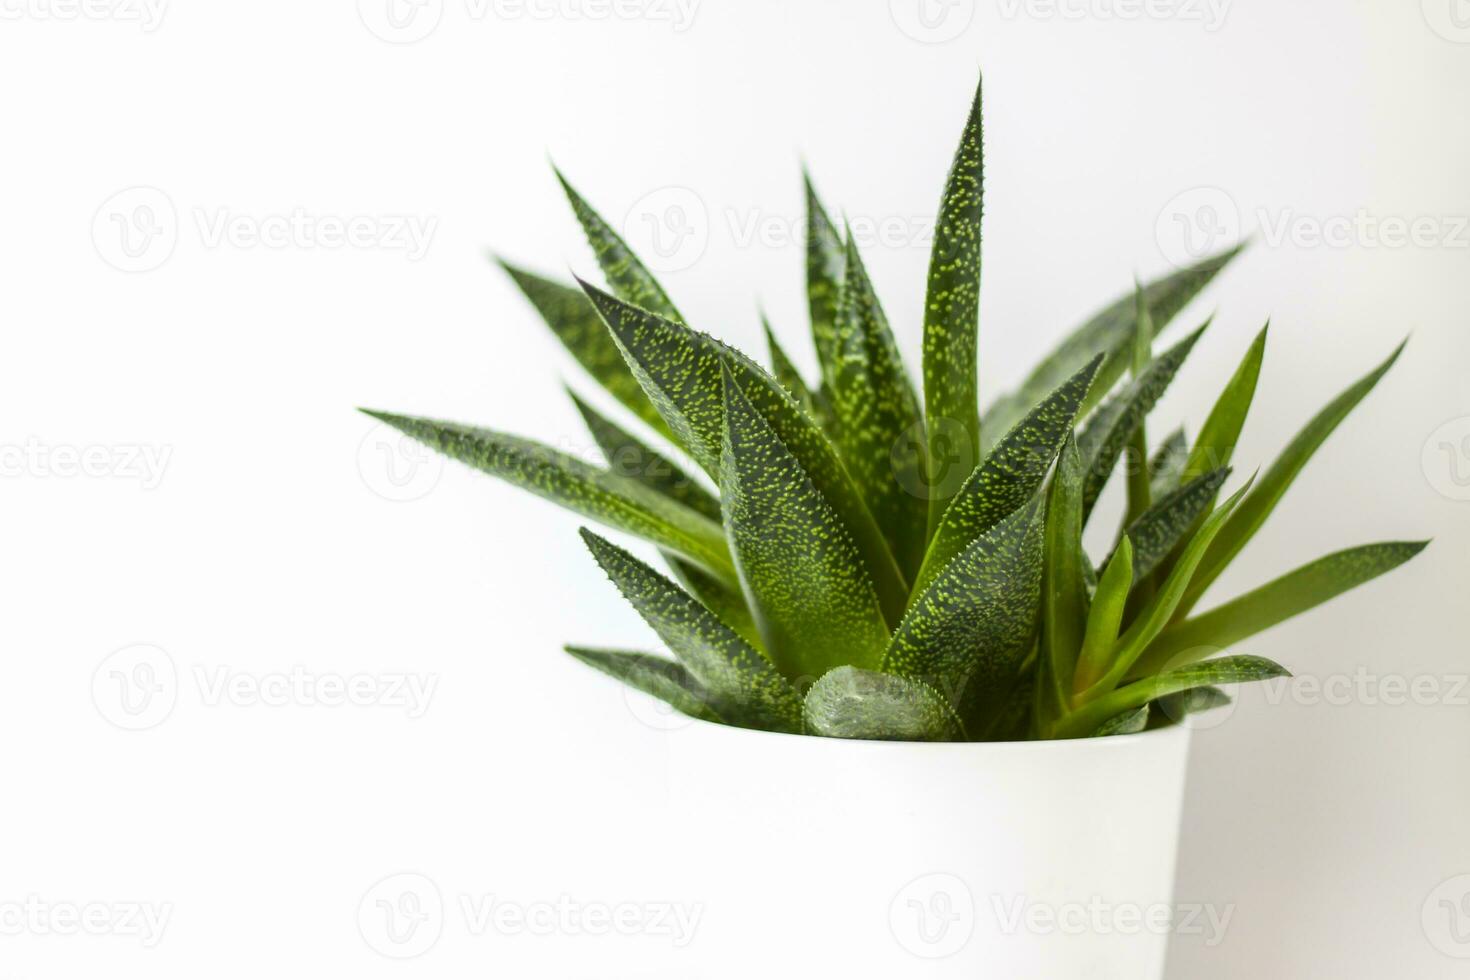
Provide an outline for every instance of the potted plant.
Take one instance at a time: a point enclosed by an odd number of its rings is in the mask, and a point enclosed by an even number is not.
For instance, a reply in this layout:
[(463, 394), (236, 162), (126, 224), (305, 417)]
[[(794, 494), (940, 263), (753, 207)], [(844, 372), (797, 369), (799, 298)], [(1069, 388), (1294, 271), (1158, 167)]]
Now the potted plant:
[[(770, 370), (691, 326), (610, 225), (562, 178), (607, 284), (561, 284), (503, 261), (501, 265), (584, 369), (644, 427), (674, 445), (707, 480), (574, 395), (606, 468), (502, 432), (425, 418), (367, 412), (436, 450), (656, 546), (672, 578), (588, 529), (581, 532), (595, 559), (673, 655), (570, 646), (567, 652), (693, 719), (672, 738), (675, 783), (691, 845), (686, 870), (703, 895), (750, 896), (711, 904), (703, 924), (700, 976), (738, 976), (770, 962), (765, 942), (803, 943), (823, 970), (840, 976), (1157, 977), (1162, 968), (1190, 715), (1229, 703), (1223, 686), (1284, 676), (1278, 664), (1234, 651), (1236, 643), (1404, 563), (1423, 543), (1371, 544), (1332, 554), (1202, 613), (1202, 596), (1265, 522), (1304, 464), (1393, 364), (1398, 350), (1309, 421), (1267, 469), (1231, 488), (1233, 454), (1255, 393), (1267, 332), (1257, 335), (1198, 433), (1151, 440), (1146, 419), (1208, 324), (1157, 352), (1157, 337), (1240, 250), (1236, 248), (1133, 290), (1072, 333), (1016, 387), (981, 414), (976, 369), (983, 165), (978, 89), (939, 206), (924, 315), (922, 395), (909, 378), (852, 236), (833, 224), (808, 181), (807, 289), (821, 379), (809, 385), (769, 331)], [(1081, 539), (1105, 485), (1121, 469), (1127, 500), (1112, 550), (1094, 562)]]

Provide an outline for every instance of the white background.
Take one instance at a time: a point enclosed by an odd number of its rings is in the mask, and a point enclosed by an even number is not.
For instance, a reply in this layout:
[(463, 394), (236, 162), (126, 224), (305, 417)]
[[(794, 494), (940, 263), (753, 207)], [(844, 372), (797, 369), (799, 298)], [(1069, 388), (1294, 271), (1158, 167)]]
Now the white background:
[[(963, 0), (933, 5), (927, 29), (910, 1), (719, 0), (598, 19), (558, 5), (549, 17), (435, 0), (396, 34), (379, 3), (171, 3), (151, 22), (128, 2), (76, 11), (57, 0), (4, 0), (0, 37), (5, 152), (0, 512), (7, 655), (0, 704), (5, 763), (0, 906), (148, 905), (171, 916), (156, 946), (123, 927), (95, 937), (11, 922), (0, 935), (0, 977), (319, 976), (643, 977), (678, 968), (669, 937), (475, 934), (458, 911), (462, 895), (527, 907), (566, 896), (583, 906), (708, 899), (658, 892), (665, 741), (609, 682), (558, 653), (562, 641), (646, 645), (652, 641), (586, 556), (571, 517), (488, 478), (385, 451), (357, 404), (471, 420), (586, 449), (558, 380), (585, 381), (483, 254), (488, 247), (550, 273), (594, 271), (548, 169), (548, 155), (637, 242), (676, 203), (695, 234), (664, 281), (696, 325), (758, 350), (757, 301), (808, 368), (801, 298), (798, 161), (807, 160), (831, 206), (898, 231), (864, 251), (907, 355), (916, 367), (928, 221), (980, 67), (987, 77), (987, 185), (982, 384), (998, 394), (1075, 322), (1181, 254), (1182, 233), (1256, 233), (1256, 245), (1185, 320), (1220, 313), (1158, 417), (1198, 424), (1256, 330), (1273, 319), (1266, 368), (1238, 461), (1262, 466), (1311, 413), (1413, 331), (1404, 359), (1308, 470), (1222, 585), (1224, 595), (1341, 546), (1380, 539), (1436, 538), (1411, 567), (1243, 647), (1315, 678), (1356, 678), (1348, 698), (1315, 697), (1307, 687), (1248, 693), (1234, 716), (1196, 739), (1178, 897), (1235, 909), (1223, 943), (1180, 936), (1170, 957), (1173, 979), (1463, 977), (1470, 915), (1447, 919), (1470, 874), (1470, 710), (1465, 699), (1470, 473), (1470, 181), (1470, 13), (1459, 0), (1160, 3), (1136, 19), (1101, 1), (1050, 5)], [(397, 872), (426, 874), (447, 903), (438, 944), (406, 964), (381, 957), (357, 916), (374, 883)], [(368, 705), (329, 705), (297, 692), (265, 705), (250, 688), (297, 668), (318, 679), (366, 677)], [(1394, 245), (1360, 223), (1330, 245), (1311, 237), (1362, 214), (1376, 222), (1427, 219), (1421, 242)], [(260, 245), (295, 213), (302, 229), (365, 217), (357, 243), (330, 247), (299, 229)], [(143, 716), (127, 715), (118, 693), (142, 663), (162, 688)], [(425, 711), (391, 703), (395, 676), (434, 683)], [(1387, 675), (1428, 685), (1428, 704), (1395, 704)], [(393, 232), (403, 216), (431, 230), (418, 257)]]

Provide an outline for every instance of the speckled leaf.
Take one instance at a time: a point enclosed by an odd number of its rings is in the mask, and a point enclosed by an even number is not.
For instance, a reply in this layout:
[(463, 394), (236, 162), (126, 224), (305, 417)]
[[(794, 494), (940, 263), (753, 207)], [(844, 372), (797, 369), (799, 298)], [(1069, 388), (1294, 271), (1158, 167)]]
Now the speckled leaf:
[(816, 397), (780, 344), (767, 318), (762, 314), (762, 325), (768, 348), (772, 374), (780, 385), (795, 398), (802, 410), (817, 420), (819, 424), (823, 424), (822, 413), (818, 406)]
[(806, 281), (812, 336), (822, 374), (822, 387), (830, 388), (838, 359), (836, 320), (840, 292), (845, 275), (845, 251), (840, 237), (817, 195), (809, 175), (803, 172), (807, 218), (806, 263)]
[(1169, 435), (1156, 451), (1149, 464), (1151, 495), (1156, 498), (1164, 497), (1180, 487), (1180, 478), (1189, 455), (1190, 449), (1184, 428), (1179, 428)]
[(582, 227), (612, 293), (628, 303), (671, 320), (682, 322), (682, 318), (661, 286), (613, 228), (581, 197), (558, 170), (556, 174)]
[[(982, 425), (986, 432), (995, 435), (1005, 431), (1068, 376), (1099, 353), (1117, 351), (1120, 356), (1110, 358), (1099, 375), (1099, 388), (1105, 392), (1123, 375), (1131, 360), (1128, 351), (1136, 319), (1135, 295), (1131, 290), (1067, 336), (1031, 373), (1017, 390), (997, 400), (987, 412)], [(1158, 332), (1162, 332), (1185, 306), (1198, 295), (1244, 247), (1237, 246), (1147, 284), (1144, 288), (1146, 301)]]
[(639, 418), (664, 436), (672, 438), (672, 433), (631, 372), (601, 318), (582, 290), (546, 279), (497, 259), (500, 265), (537, 310), (549, 328), (589, 375)]
[(1165, 696), (1152, 702), (1156, 723), (1155, 727), (1161, 727), (1182, 722), (1189, 716), (1227, 706), (1232, 703), (1231, 697), (1218, 687), (1204, 686)]
[(798, 462), (727, 370), (722, 378), (726, 429), (721, 476), (726, 530), (745, 595), (769, 655), (783, 674), (792, 679), (817, 677), (838, 665), (875, 666), (890, 636), (873, 585), (854, 540)]
[(1084, 428), (1079, 439), (1079, 448), (1088, 469), (1084, 488), (1084, 514), (1089, 514), (1130, 439), (1167, 388), (1205, 328), (1201, 328), (1155, 359), (1144, 373), (1103, 404)]
[(729, 584), (690, 562), (666, 550), (663, 555), (678, 583), (701, 603), (754, 647), (761, 648), (761, 641), (751, 613), (737, 584)]
[(693, 676), (703, 684), (708, 693), (710, 705), (720, 717), (733, 724), (779, 731), (800, 731), (801, 697), (761, 654), (693, 598), (633, 556), (583, 528), (582, 537), (600, 565), (623, 594)]
[(1112, 651), (1118, 639), (1133, 581), (1133, 550), (1131, 540), (1125, 535), (1106, 566), (1096, 586), (1087, 618), (1083, 640), (1071, 689), (1078, 694), (1085, 691), (1103, 677), (1110, 663)]
[(661, 700), (680, 713), (690, 717), (718, 723), (723, 721), (709, 704), (708, 694), (695, 678), (679, 663), (657, 656), (639, 652), (595, 649), (568, 645), (564, 649), (575, 658), (637, 690)]
[(399, 430), (440, 453), (495, 476), (596, 521), (643, 538), (686, 557), (720, 577), (734, 582), (734, 571), (720, 525), (632, 479), (595, 467), (543, 444), (494, 431), (443, 421), (364, 410), (366, 414)]
[(1125, 531), (1133, 543), (1134, 559), (1133, 581), (1140, 581), (1152, 574), (1180, 543), (1191, 535), (1203, 517), (1209, 513), (1221, 487), (1229, 475), (1230, 469), (1220, 469), (1197, 478), (1157, 502)]
[(1079, 407), (1101, 361), (1101, 355), (1082, 368), (1031, 410), (996, 446), (981, 465), (974, 470), (949, 505), (939, 527), (931, 541), (913, 590), (916, 594), (964, 548), (1035, 495), (1074, 424)]
[(1176, 610), (1202, 558), (1251, 486), (1249, 482), (1209, 516), (1182, 551), (1179, 558), (1162, 583), (1118, 640), (1109, 658), (1109, 667), (1103, 679), (1086, 692), (1087, 699), (1091, 700), (1117, 687), (1148, 647), (1161, 633)]
[(1039, 612), (1042, 570), (1042, 508), (1035, 502), (1017, 511), (978, 538), (946, 566), (914, 600), (894, 636), (883, 662), (882, 670), (923, 681), (952, 698), (969, 684), (977, 688), (976, 700), (1006, 695), (1033, 643)]
[[(934, 231), (925, 304), (923, 343), (923, 371), (926, 421), (931, 467), (950, 454), (949, 440), (958, 437), (968, 442), (968, 459), (977, 464), (981, 458), (977, 368), (978, 310), (981, 270), (981, 231), (983, 207), (983, 176), (982, 85), (978, 87), (946, 184)], [(948, 501), (939, 490), (944, 484), (940, 474), (934, 472), (928, 482), (930, 489), (929, 527), (936, 529)]]
[(849, 234), (845, 278), (837, 320), (837, 360), (831, 386), (843, 460), (857, 488), (884, 533), (889, 547), (906, 576), (913, 576), (922, 560), (926, 538), (927, 502), (919, 493), (927, 474), (921, 410), (885, 316), (856, 247)]
[(1195, 652), (1194, 660), (1211, 654), (1305, 612), (1400, 566), (1423, 550), (1428, 542), (1389, 542), (1351, 548), (1325, 556), (1197, 617), (1169, 627), (1155, 640), (1135, 669), (1135, 673), (1157, 670)]
[(817, 735), (838, 738), (901, 741), (943, 741), (964, 740), (965, 736), (960, 720), (948, 702), (933, 689), (918, 681), (852, 667), (839, 667), (825, 674), (809, 691), (805, 700), (805, 718), (809, 732)]
[[(1140, 518), (1152, 505), (1151, 476), (1148, 467), (1148, 442), (1146, 420), (1140, 419), (1125, 447), (1126, 506), (1124, 523), (1128, 524)], [(1145, 299), (1142, 286), (1136, 288), (1136, 324), (1132, 346), (1131, 379), (1143, 378), (1152, 359), (1153, 320)]]
[(1088, 616), (1088, 604), (1082, 568), (1082, 490), (1084, 479), (1083, 463), (1073, 439), (1069, 437), (1062, 450), (1048, 494), (1045, 522), (1041, 613), (1041, 669), (1045, 688), (1038, 713), (1043, 720), (1066, 704), (1066, 691), (1070, 690), (1078, 654), (1082, 647)]
[(1150, 710), (1149, 705), (1145, 704), (1141, 707), (1121, 714), (1105, 722), (1092, 732), (1092, 737), (1106, 737), (1133, 734), (1143, 731), (1148, 726)]
[(1275, 662), (1258, 657), (1236, 656), (1202, 662), (1148, 678), (1119, 689), (1086, 705), (1062, 720), (1054, 732), (1054, 738), (1086, 737), (1110, 719), (1162, 697), (1200, 687), (1262, 681), (1291, 675)]
[(858, 494), (830, 442), (813, 421), (771, 375), (737, 351), (687, 327), (637, 309), (589, 285), (583, 284), (613, 333), (636, 376), (691, 456), (718, 481), (724, 432), (722, 366), (733, 372), (744, 394), (795, 459), (858, 546), (864, 568), (871, 575), (888, 622), (898, 622), (909, 590), (873, 517)]
[(1242, 504), (1207, 554), (1181, 605), (1181, 615), (1187, 613), (1264, 523), (1308, 460), (1352, 410), (1374, 387), (1395, 362), (1405, 347), (1401, 344), (1384, 362), (1337, 397), (1304, 427), (1260, 479), (1255, 490)]
[(1262, 363), (1269, 324), (1256, 337), (1236, 371), (1217, 400), (1201, 431), (1198, 439), (1190, 452), (1181, 477), (1183, 481), (1192, 480), (1209, 472), (1229, 465), (1252, 402)]

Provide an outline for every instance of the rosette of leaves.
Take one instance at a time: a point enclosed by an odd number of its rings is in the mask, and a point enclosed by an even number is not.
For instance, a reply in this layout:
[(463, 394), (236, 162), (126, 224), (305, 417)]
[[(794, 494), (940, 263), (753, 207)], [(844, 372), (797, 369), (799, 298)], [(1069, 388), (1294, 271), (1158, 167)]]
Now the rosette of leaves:
[[(499, 263), (558, 339), (631, 420), (620, 423), (575, 394), (571, 396), (607, 463), (598, 466), (530, 440), (471, 425), (379, 412), (368, 413), (440, 452), (548, 498), (592, 521), (656, 546), (664, 572), (588, 529), (581, 532), (594, 559), (673, 655), (570, 646), (572, 656), (701, 720), (764, 730), (862, 739), (985, 740), (1123, 735), (1227, 702), (1221, 687), (1284, 675), (1277, 663), (1234, 651), (1239, 642), (1390, 570), (1419, 552), (1423, 542), (1382, 542), (1336, 552), (1202, 613), (1196, 608), (1207, 590), (1265, 523), (1304, 465), (1390, 367), (1397, 351), (1307, 422), (1265, 470), (1231, 487), (1234, 450), (1254, 399), (1267, 333), (1256, 337), (1194, 438), (1177, 429), (1155, 443), (1145, 422), (1190, 355), (1205, 326), (1160, 349), (1160, 339), (1184, 309), (1240, 251), (1235, 248), (1132, 290), (1069, 334), (1020, 383), (981, 413), (976, 371), (983, 198), (981, 98), (977, 91), (939, 203), (923, 318), (921, 389), (911, 379), (851, 233), (833, 223), (807, 179), (806, 277), (811, 335), (821, 377), (803, 378), (770, 331), (768, 369), (690, 324), (621, 237), (558, 173), (605, 282), (558, 282), (505, 261)], [(1095, 562), (1081, 542), (1105, 485), (1121, 469), (1126, 501), (1112, 551)]]

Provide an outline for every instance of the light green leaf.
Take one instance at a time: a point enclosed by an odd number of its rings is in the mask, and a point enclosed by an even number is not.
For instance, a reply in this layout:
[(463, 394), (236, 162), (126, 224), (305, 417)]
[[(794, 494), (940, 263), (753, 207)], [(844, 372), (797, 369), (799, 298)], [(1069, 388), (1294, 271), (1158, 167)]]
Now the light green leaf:
[(634, 373), (691, 456), (719, 482), (724, 426), (722, 365), (734, 374), (744, 394), (794, 458), (858, 546), (864, 568), (873, 580), (888, 623), (899, 621), (909, 591), (882, 534), (829, 441), (813, 421), (771, 375), (744, 356), (702, 333), (633, 307), (585, 283), (584, 287), (610, 328)]
[[(1097, 389), (1105, 394), (1128, 368), (1131, 360), (1131, 341), (1136, 320), (1135, 294), (1130, 291), (1071, 333), (1037, 366), (1016, 391), (997, 400), (985, 415), (982, 427), (989, 434), (1003, 433), (1067, 377), (1099, 353), (1113, 353), (1099, 373)], [(1158, 331), (1162, 332), (1188, 303), (1193, 300), (1245, 246), (1237, 246), (1147, 284), (1143, 293)]]
[(598, 412), (569, 388), (568, 393), (613, 473), (633, 479), (715, 522), (722, 521), (719, 499), (677, 465)]
[(1131, 540), (1125, 535), (1103, 572), (1093, 596), (1072, 689), (1079, 694), (1086, 691), (1100, 680), (1108, 668), (1113, 650), (1118, 638), (1133, 581), (1134, 558)]
[(1135, 674), (1158, 670), (1195, 650), (1200, 659), (1307, 611), (1398, 567), (1421, 552), (1428, 542), (1388, 542), (1347, 549), (1316, 560), (1215, 609), (1165, 629), (1138, 663)]
[(1078, 409), (1101, 362), (1101, 355), (1083, 367), (1031, 410), (996, 446), (981, 465), (973, 471), (948, 506), (930, 545), (913, 590), (916, 595), (959, 553), (1006, 516), (1034, 497), (1076, 420)]
[(1042, 510), (1039, 500), (1013, 513), (974, 541), (939, 572), (911, 604), (884, 657), (882, 670), (926, 682), (957, 703), (968, 685), (978, 691), (965, 696), (981, 706), (1011, 693), (1013, 682), (1033, 644), (1039, 614), (1043, 553)]
[(613, 294), (630, 304), (676, 322), (684, 321), (661, 286), (619, 235), (573, 188), (560, 171), (556, 169), (556, 175), (570, 202)]
[(1088, 604), (1082, 567), (1082, 508), (1083, 464), (1073, 439), (1068, 438), (1062, 450), (1048, 496), (1044, 544), (1041, 635), (1044, 693), (1039, 705), (1038, 717), (1041, 723), (1065, 707), (1083, 640), (1088, 618)]
[(442, 454), (500, 478), (591, 519), (648, 540), (685, 557), (727, 581), (735, 582), (735, 573), (720, 525), (634, 480), (591, 465), (540, 443), (489, 430), (443, 421), (363, 410), (366, 414), (398, 430)]
[(778, 731), (800, 731), (801, 697), (763, 656), (696, 600), (632, 555), (583, 528), (581, 535), (598, 563), (622, 593), (708, 693), (708, 702), (718, 716), (733, 724)]
[(1181, 480), (1188, 481), (1229, 465), (1252, 402), (1262, 364), (1269, 323), (1255, 338), (1244, 358), (1212, 409), (1188, 458)]
[(1241, 505), (1206, 556), (1181, 605), (1180, 616), (1187, 614), (1210, 586), (1265, 522), (1298, 474), (1318, 448), (1394, 364), (1404, 348), (1401, 344), (1384, 362), (1341, 394), (1306, 425), (1259, 480), (1255, 490)]
[(1143, 731), (1147, 727), (1150, 712), (1149, 705), (1145, 704), (1141, 707), (1121, 714), (1103, 723), (1092, 733), (1091, 737), (1106, 737), (1133, 734)]
[(580, 289), (549, 280), (497, 259), (498, 263), (532, 304), (558, 339), (590, 376), (640, 419), (662, 435), (672, 439), (672, 433), (629, 369), (621, 353), (595, 308)]
[[(976, 464), (981, 459), (977, 368), (978, 310), (981, 270), (981, 230), (983, 207), (983, 177), (982, 86), (978, 87), (946, 184), (934, 230), (925, 306), (923, 342), (923, 370), (926, 420), (931, 468), (948, 459), (953, 438), (963, 439), (967, 445), (957, 448)], [(930, 486), (929, 528), (937, 528), (948, 500), (938, 490), (944, 483), (931, 471)]]
[(595, 649), (568, 645), (564, 649), (575, 658), (635, 689), (659, 699), (686, 716), (716, 723), (723, 721), (709, 704), (708, 694), (699, 683), (681, 664), (658, 656), (637, 652)]
[(843, 460), (853, 481), (883, 532), (890, 548), (906, 576), (914, 575), (923, 557), (926, 538), (927, 502), (919, 493), (927, 474), (921, 409), (903, 365), (886, 317), (849, 233), (846, 257), (846, 274), (837, 320), (837, 361), (830, 385)]
[(890, 636), (873, 585), (854, 540), (797, 461), (727, 370), (723, 379), (726, 427), (721, 475), (726, 530), (745, 594), (767, 651), (778, 668), (790, 679), (813, 678), (839, 665), (875, 666)]
[(1179, 428), (1169, 435), (1150, 460), (1149, 466), (1151, 495), (1155, 498), (1167, 496), (1180, 486), (1180, 481), (1190, 450), (1186, 434), (1183, 428)]
[(1152, 362), (1143, 374), (1107, 401), (1096, 413), (1084, 428), (1078, 442), (1087, 471), (1084, 487), (1084, 515), (1089, 514), (1126, 446), (1168, 386), (1208, 323)]
[(837, 229), (831, 221), (818, 197), (809, 175), (803, 171), (807, 217), (806, 277), (812, 336), (822, 374), (822, 388), (831, 389), (839, 356), (836, 323), (839, 298), (845, 275), (845, 250)]
[(1230, 474), (1230, 469), (1221, 469), (1201, 476), (1161, 499), (1127, 529), (1126, 534), (1134, 546), (1133, 581), (1141, 581), (1154, 572), (1183, 540), (1187, 540), (1198, 527), (1199, 523), (1210, 511), (1221, 487)]
[(809, 732), (817, 735), (837, 738), (904, 741), (952, 741), (965, 739), (963, 727), (950, 704), (930, 687), (916, 680), (850, 667), (839, 667), (827, 673), (813, 685), (805, 700), (805, 717)]
[(1138, 708), (1156, 699), (1203, 686), (1257, 682), (1290, 675), (1283, 667), (1263, 658), (1244, 656), (1236, 656), (1207, 661), (1145, 679), (1112, 692), (1086, 705), (1062, 720), (1054, 732), (1055, 738), (1075, 738), (1090, 735), (1109, 719)]

